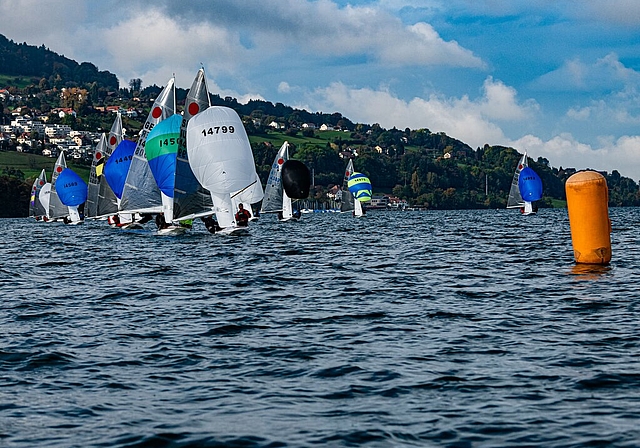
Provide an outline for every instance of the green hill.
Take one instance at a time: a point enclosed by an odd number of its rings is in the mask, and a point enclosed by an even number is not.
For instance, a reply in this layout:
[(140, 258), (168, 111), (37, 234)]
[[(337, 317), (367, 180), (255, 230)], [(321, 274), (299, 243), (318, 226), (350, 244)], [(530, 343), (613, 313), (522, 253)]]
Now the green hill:
[[(427, 129), (386, 129), (377, 124), (355, 123), (338, 113), (316, 113), (262, 100), (253, 100), (241, 105), (236, 99), (212, 94), (212, 104), (233, 108), (241, 116), (251, 142), (258, 173), (264, 185), (276, 152), (285, 140), (291, 144), (290, 154), (295, 159), (302, 161), (313, 171), (315, 188), (310, 195), (319, 200), (327, 200), (326, 191), (335, 184), (341, 184), (347, 158), (353, 158), (356, 169), (371, 178), (375, 193), (393, 194), (415, 205), (432, 209), (500, 208), (505, 206), (514, 170), (520, 156), (518, 149), (488, 145), (474, 149), (465, 143), (441, 132), (434, 133)], [(14, 98), (0, 103), (0, 121), (6, 123), (16, 111), (32, 116), (47, 115), (48, 122), (68, 124), (72, 129), (103, 132), (111, 127), (114, 115), (103, 110), (108, 104), (137, 111), (139, 116), (122, 118), (131, 137), (140, 129), (161, 86), (141, 87), (141, 80), (132, 80), (129, 88), (119, 88), (115, 75), (98, 69), (90, 63), (79, 63), (54, 53), (43, 46), (38, 47), (15, 43), (0, 35), (0, 88), (6, 87)], [(3, 196), (13, 198), (0, 203), (1, 216), (25, 216), (28, 199), (17, 203), (13, 199), (26, 187), (27, 193), (35, 177), (44, 168), (49, 177), (55, 159), (39, 156), (43, 147), (52, 146), (41, 136), (37, 136), (33, 154), (15, 152), (16, 139), (1, 144), (0, 163), (1, 189), (17, 189), (15, 193), (0, 192)], [(529, 164), (543, 179), (544, 195), (540, 205), (550, 207), (564, 206), (564, 182), (575, 170), (554, 167), (545, 158), (529, 159)], [(606, 174), (611, 205), (640, 205), (638, 184), (614, 171)], [(68, 159), (69, 166), (87, 181), (90, 168), (85, 164)], [(71, 107), (78, 113), (61, 118), (50, 111), (56, 107)], [(179, 108), (184, 105), (186, 90), (177, 88), (176, 96)], [(68, 87), (66, 96), (60, 94), (60, 87)], [(270, 126), (275, 122), (283, 129), (276, 131)], [(322, 126), (332, 130), (319, 131)]]

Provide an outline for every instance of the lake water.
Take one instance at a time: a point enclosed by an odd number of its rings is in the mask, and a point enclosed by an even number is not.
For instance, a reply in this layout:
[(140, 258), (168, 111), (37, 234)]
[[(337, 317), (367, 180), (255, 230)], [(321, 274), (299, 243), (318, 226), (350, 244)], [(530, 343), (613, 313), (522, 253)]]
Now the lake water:
[(227, 237), (208, 234), (199, 221), (191, 233), (180, 237), (158, 237), (151, 232), (127, 233), (94, 221), (78, 227), (38, 223), (25, 219), (1, 219), (0, 270), (0, 447), (255, 447), (368, 446), (534, 447), (640, 446), (640, 293), (638, 234), (640, 208), (611, 209), (613, 261), (607, 268), (574, 265), (567, 210), (545, 210), (527, 218), (512, 210), (400, 212), (370, 212), (363, 220), (336, 214), (306, 214), (298, 224), (277, 223), (273, 215), (252, 224), (250, 237)]

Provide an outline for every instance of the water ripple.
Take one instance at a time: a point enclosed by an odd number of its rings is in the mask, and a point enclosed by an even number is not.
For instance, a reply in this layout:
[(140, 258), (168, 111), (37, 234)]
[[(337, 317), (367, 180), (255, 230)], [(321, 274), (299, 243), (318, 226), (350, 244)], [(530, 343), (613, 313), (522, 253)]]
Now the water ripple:
[(640, 446), (640, 334), (636, 331), (639, 306), (637, 273), (639, 209), (612, 209), (614, 260), (608, 267), (574, 265), (566, 210), (545, 210), (528, 218), (506, 210), (387, 213), (369, 213), (363, 220), (335, 214), (305, 215), (301, 223), (284, 226), (268, 215), (254, 224), (248, 237), (228, 238), (208, 234), (200, 222), (185, 237), (159, 238), (150, 230), (121, 233), (97, 221), (74, 227), (21, 220), (0, 220), (5, 240), (0, 246), (1, 327), (0, 352), (0, 445), (11, 447), (257, 447), (360, 446), (527, 447)]

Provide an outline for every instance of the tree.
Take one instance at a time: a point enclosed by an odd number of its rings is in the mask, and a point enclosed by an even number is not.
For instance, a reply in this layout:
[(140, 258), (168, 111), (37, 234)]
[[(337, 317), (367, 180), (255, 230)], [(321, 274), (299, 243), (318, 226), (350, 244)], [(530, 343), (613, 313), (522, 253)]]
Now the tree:
[(129, 85), (131, 93), (136, 92), (140, 92), (142, 84), (142, 80), (139, 78), (134, 78), (129, 81)]

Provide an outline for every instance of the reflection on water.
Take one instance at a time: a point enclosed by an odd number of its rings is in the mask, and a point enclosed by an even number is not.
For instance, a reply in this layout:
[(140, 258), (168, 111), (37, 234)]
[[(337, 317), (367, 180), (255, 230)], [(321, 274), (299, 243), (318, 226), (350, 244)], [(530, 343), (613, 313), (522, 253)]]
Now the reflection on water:
[(611, 265), (588, 264), (582, 263), (575, 263), (571, 268), (570, 273), (573, 275), (578, 276), (582, 279), (587, 280), (598, 280), (603, 276), (611, 273), (612, 269)]

